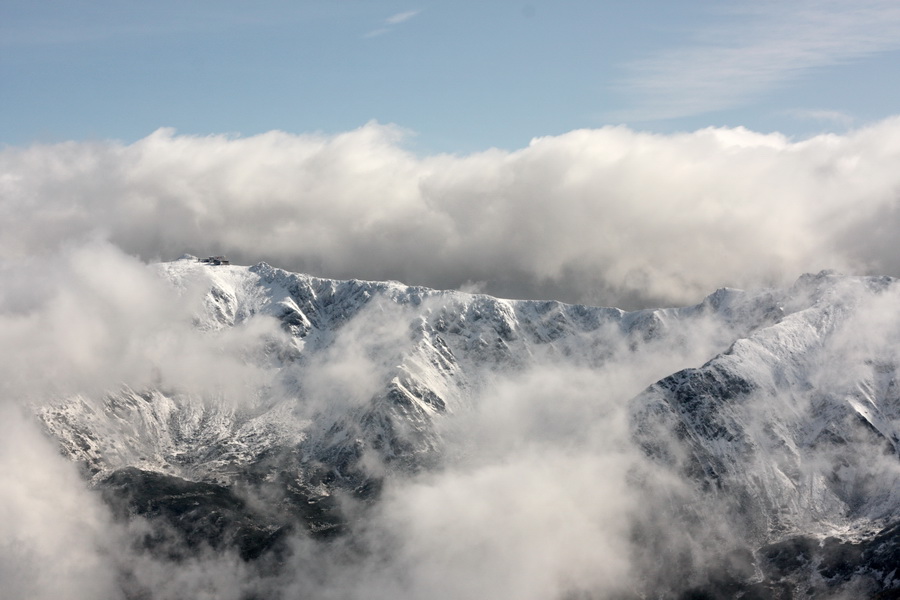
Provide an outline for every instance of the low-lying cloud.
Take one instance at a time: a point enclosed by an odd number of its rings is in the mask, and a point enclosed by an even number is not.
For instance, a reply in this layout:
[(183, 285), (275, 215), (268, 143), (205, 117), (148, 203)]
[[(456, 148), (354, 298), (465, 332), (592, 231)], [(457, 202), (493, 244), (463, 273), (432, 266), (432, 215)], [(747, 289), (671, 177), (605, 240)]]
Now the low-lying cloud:
[(276, 131), (252, 137), (184, 136), (164, 128), (132, 144), (107, 141), (9, 147), (0, 152), (0, 256), (5, 261), (52, 254), (86, 240), (103, 239), (142, 259), (172, 259), (184, 253), (229, 255), (236, 262), (250, 264), (263, 260), (288, 269), (336, 278), (391, 279), (440, 288), (456, 288), (478, 281), (486, 293), (510, 297), (544, 297), (602, 305), (637, 306), (691, 303), (719, 286), (749, 287), (788, 282), (802, 273), (826, 268), (900, 276), (900, 261), (893, 246), (900, 224), (897, 203), (900, 196), (900, 118), (893, 118), (844, 135), (824, 135), (801, 141), (735, 128), (657, 136), (615, 126), (536, 139), (527, 147), (513, 152), (494, 149), (468, 155), (416, 156), (404, 149), (402, 131), (375, 123), (338, 135), (294, 135)]
[(3, 582), (3, 594), (6, 598), (42, 600), (64, 597), (80, 600), (116, 597), (115, 566), (108, 553), (116, 536), (109, 514), (86, 489), (74, 466), (56, 452), (52, 445), (14, 405), (0, 401), (0, 538), (0, 578)]
[(262, 317), (216, 331), (200, 332), (192, 324), (203, 305), (202, 298), (211, 282), (201, 279), (183, 282), (178, 289), (142, 262), (107, 243), (94, 241), (52, 255), (8, 262), (0, 267), (0, 347), (5, 358), (0, 369), (0, 393), (2, 399), (43, 405), (49, 398), (62, 399), (74, 394), (99, 396), (124, 384), (139, 388), (158, 384), (190, 394), (214, 395), (221, 400), (235, 401), (247, 396), (271, 376), (260, 362), (245, 357), (284, 335), (274, 318)]
[[(283, 568), (269, 573), (237, 558), (234, 552), (192, 548), (186, 561), (170, 561), (141, 550), (140, 542), (160, 525), (138, 519), (120, 523), (28, 413), (80, 393), (99, 408), (105, 395), (124, 384), (138, 389), (162, 384), (193, 396), (196, 402), (227, 402), (254, 385), (275, 384), (276, 376), (240, 359), (280, 333), (265, 326), (271, 318), (259, 315), (222, 330), (194, 328), (191, 317), (206, 305), (187, 277), (172, 285), (146, 265), (105, 242), (91, 242), (58, 254), (7, 265), (0, 301), (0, 346), (9, 360), (0, 363), (0, 480), (4, 485), (0, 500), (0, 569), (12, 597), (40, 600), (64, 596), (76, 599), (150, 597), (158, 599), (277, 597), (350, 598), (455, 598), (485, 597), (549, 598), (590, 590), (629, 590), (633, 580), (629, 526), (635, 498), (627, 477), (639, 457), (628, 442), (623, 398), (688, 359), (663, 343), (633, 362), (627, 340), (609, 340), (616, 359), (601, 371), (564, 366), (553, 361), (499, 380), (474, 399), (476, 407), (444, 422), (447, 462), (434, 473), (386, 477), (384, 501), (370, 510), (357, 536), (328, 545), (297, 536)], [(338, 330), (333, 341), (302, 375), (305, 394), (296, 409), (310, 413), (347, 413), (376, 393), (408, 347), (411, 311), (377, 299)], [(705, 347), (713, 329), (696, 324), (688, 329), (692, 350)]]
[[(64, 253), (6, 266), (0, 298), (0, 347), (8, 358), (0, 367), (0, 569), (11, 598), (252, 598), (519, 598), (524, 599), (634, 597), (644, 590), (676, 590), (704, 584), (705, 569), (714, 570), (736, 550), (753, 542), (728, 514), (729, 494), (702, 493), (676, 469), (650, 461), (634, 441), (628, 400), (654, 381), (685, 367), (699, 365), (727, 348), (734, 333), (716, 316), (698, 312), (682, 321), (675, 319), (643, 342), (612, 326), (603, 333), (609, 357), (602, 365), (581, 366), (576, 359), (537, 352), (522, 366), (469, 389), (471, 405), (436, 422), (444, 446), (436, 468), (411, 474), (384, 468), (384, 493), (343, 538), (321, 543), (300, 535), (291, 538), (280, 569), (246, 563), (229, 550), (192, 549), (185, 561), (169, 561), (135, 547), (156, 525), (139, 519), (121, 524), (30, 418), (21, 413), (78, 391), (99, 398), (119, 385), (155, 385), (154, 376), (209, 403), (243, 395), (248, 386), (278, 382), (274, 375), (240, 359), (281, 333), (263, 314), (231, 327), (193, 329), (191, 318), (204, 301), (186, 278), (175, 287), (110, 243), (92, 242)], [(832, 327), (819, 354), (798, 351), (779, 362), (782, 377), (794, 361), (807, 369), (797, 385), (746, 399), (746, 405), (728, 408), (742, 413), (743, 431), (765, 443), (759, 472), (774, 466), (819, 480), (848, 458), (867, 458), (835, 480), (854, 494), (865, 484), (874, 509), (894, 508), (898, 473), (894, 454), (879, 457), (883, 440), (866, 437), (798, 454), (769, 433), (790, 414), (802, 425), (812, 409), (796, 399), (795, 392), (825, 390), (839, 400), (868, 380), (885, 386), (897, 376), (897, 289), (885, 283), (881, 295), (863, 296), (853, 281), (839, 303), (849, 314), (822, 321)], [(308, 395), (295, 400), (311, 417), (326, 412), (323, 403), (346, 415), (377, 393), (410, 344), (411, 309), (376, 300), (347, 321), (300, 378)], [(885, 389), (871, 395), (884, 409), (884, 424), (896, 422), (896, 394)], [(840, 495), (823, 493), (823, 509), (838, 515)], [(754, 464), (751, 456), (723, 475), (740, 484), (741, 465)], [(684, 443), (677, 431), (659, 431), (675, 448)], [(814, 338), (811, 328), (794, 329)]]

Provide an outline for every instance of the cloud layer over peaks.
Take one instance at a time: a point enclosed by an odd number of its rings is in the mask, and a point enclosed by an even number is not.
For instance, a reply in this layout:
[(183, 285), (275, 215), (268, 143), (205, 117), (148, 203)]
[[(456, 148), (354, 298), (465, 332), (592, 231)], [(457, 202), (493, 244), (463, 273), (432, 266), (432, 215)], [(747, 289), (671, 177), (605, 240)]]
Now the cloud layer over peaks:
[(226, 255), (241, 264), (265, 260), (284, 268), (337, 278), (394, 279), (443, 289), (476, 284), (485, 292), (501, 296), (544, 297), (596, 304), (626, 306), (691, 303), (719, 286), (751, 287), (788, 281), (802, 273), (826, 268), (900, 276), (900, 260), (892, 244), (900, 227), (897, 204), (900, 193), (900, 117), (843, 135), (825, 135), (802, 141), (742, 129), (708, 129), (673, 135), (644, 134), (620, 127), (578, 131), (534, 140), (528, 147), (511, 152), (494, 149), (468, 155), (415, 156), (404, 148), (402, 131), (375, 123), (338, 135), (294, 135), (275, 131), (252, 137), (182, 136), (164, 128), (130, 145), (109, 141), (11, 147), (0, 152), (0, 256), (4, 260), (49, 254), (100, 238), (147, 260), (175, 258), (184, 252)]

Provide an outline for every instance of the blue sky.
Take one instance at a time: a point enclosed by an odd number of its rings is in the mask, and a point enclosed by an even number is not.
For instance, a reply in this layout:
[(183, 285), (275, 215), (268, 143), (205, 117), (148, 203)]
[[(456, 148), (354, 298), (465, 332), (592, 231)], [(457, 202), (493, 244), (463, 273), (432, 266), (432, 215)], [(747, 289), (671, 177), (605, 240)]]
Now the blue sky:
[(627, 1), (420, 1), (173, 2), (4, 0), (0, 7), (0, 109), (3, 113), (0, 143), (16, 146), (65, 140), (115, 139), (130, 143), (166, 126), (185, 134), (253, 135), (270, 130), (334, 133), (358, 128), (371, 120), (395, 124), (413, 133), (405, 142), (413, 151), (466, 153), (493, 147), (514, 149), (526, 146), (532, 138), (613, 124), (664, 133), (714, 126), (744, 126), (757, 131), (779, 131), (795, 138), (858, 127), (897, 113), (900, 79), (900, 2), (879, 0), (796, 2)]

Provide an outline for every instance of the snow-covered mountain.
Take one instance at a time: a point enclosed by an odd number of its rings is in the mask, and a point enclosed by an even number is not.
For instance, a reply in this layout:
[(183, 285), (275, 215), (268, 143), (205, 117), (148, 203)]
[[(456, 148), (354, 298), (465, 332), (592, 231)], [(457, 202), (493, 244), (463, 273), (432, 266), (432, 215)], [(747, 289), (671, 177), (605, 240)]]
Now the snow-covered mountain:
[[(619, 384), (588, 391), (625, 414), (622, 444), (636, 450), (628, 484), (658, 501), (659, 510), (635, 519), (632, 529), (633, 547), (659, 553), (659, 561), (683, 560), (678, 584), (644, 560), (640, 580), (626, 588), (638, 596), (785, 597), (797, 591), (900, 594), (897, 525), (900, 521), (900, 286), (892, 279), (842, 276), (826, 272), (801, 278), (789, 289), (752, 292), (721, 288), (696, 306), (631, 312), (550, 302), (506, 300), (454, 291), (439, 291), (392, 282), (336, 281), (285, 272), (262, 263), (255, 266), (213, 265), (189, 257), (153, 266), (193, 308), (193, 328), (214, 360), (148, 363), (149, 383), (127, 382), (102, 397), (80, 394), (35, 409), (47, 430), (123, 519), (137, 516), (168, 524), (173, 532), (162, 537), (168, 542), (237, 549), (245, 560), (285, 554), (297, 532), (323, 540), (353, 536), (379, 504), (385, 482), (429, 476), (476, 450), (459, 443), (458, 426), (494, 403), (504, 382), (528, 380), (528, 374), (547, 366), (579, 373), (601, 373)], [(544, 393), (547, 414), (565, 400), (565, 388)], [(674, 523), (668, 535), (656, 535), (654, 518)], [(722, 555), (702, 547), (721, 543)], [(158, 539), (147, 543), (151, 551), (164, 546)], [(195, 375), (204, 385), (189, 385)]]
[[(159, 265), (160, 274), (184, 289), (199, 281), (208, 288), (193, 325), (211, 335), (229, 328), (259, 329), (263, 335), (251, 338), (254, 346), (241, 349), (242, 356), (267, 374), (243, 401), (229, 403), (186, 394), (168, 388), (165, 374), (158, 371), (153, 389), (137, 390), (124, 387), (101, 400), (79, 396), (42, 411), (42, 418), (70, 455), (99, 477), (127, 465), (198, 480), (227, 482), (275, 446), (301, 446), (314, 457), (356, 452), (359, 444), (374, 448), (382, 459), (415, 465), (441, 446), (433, 430), (434, 418), (464, 409), (496, 373), (523, 370), (544, 360), (562, 360), (591, 368), (647, 347), (685, 346), (685, 357), (674, 357), (674, 363), (691, 364), (691, 340), (699, 323), (705, 338), (711, 317), (717, 322), (716, 344), (723, 349), (737, 333), (733, 327), (755, 326), (771, 317), (771, 307), (747, 307), (741, 321), (719, 309), (725, 296), (738, 305), (737, 292), (720, 291), (698, 307), (626, 313), (619, 310), (543, 302), (502, 300), (486, 296), (409, 287), (393, 282), (332, 281), (288, 273), (263, 264), (252, 267), (208, 266), (191, 258)], [(278, 322), (279, 329), (260, 326), (259, 322)], [(365, 382), (345, 381), (361, 375)]]
[[(856, 597), (896, 597), (900, 586), (900, 542), (897, 525), (900, 514), (900, 370), (900, 298), (895, 280), (884, 278), (854, 278), (822, 273), (801, 278), (791, 289), (776, 293), (784, 315), (775, 322), (736, 339), (730, 348), (699, 367), (682, 370), (656, 382), (631, 402), (633, 435), (647, 454), (696, 484), (692, 500), (708, 514), (718, 514), (739, 530), (743, 545), (756, 550), (756, 574), (805, 594), (824, 595), (845, 588)], [(765, 589), (767, 594), (784, 593), (781, 587)]]

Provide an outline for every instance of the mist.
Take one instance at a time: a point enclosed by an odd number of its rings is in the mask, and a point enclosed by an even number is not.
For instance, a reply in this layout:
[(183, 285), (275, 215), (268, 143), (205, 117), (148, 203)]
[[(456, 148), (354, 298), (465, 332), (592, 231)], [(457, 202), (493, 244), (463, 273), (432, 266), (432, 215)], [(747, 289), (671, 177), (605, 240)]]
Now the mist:
[[(352, 531), (325, 542), (293, 530), (272, 562), (249, 563), (231, 549), (171, 547), (179, 561), (141, 548), (146, 536), (167, 535), (161, 522), (137, 517), (123, 523), (92, 486), (91, 475), (65, 459), (37, 415), (76, 399), (97, 412), (120, 390), (166, 390), (167, 397), (217, 415), (264, 410), (266, 403), (293, 402), (280, 425), (293, 442), (364, 411), (394, 377), (416, 378), (427, 370), (415, 333), (438, 322), (447, 300), (416, 291), (416, 302), (378, 297), (322, 338), (298, 342), (272, 313), (229, 313), (207, 295), (217, 272), (172, 281), (154, 261), (183, 254), (227, 254), (237, 263), (267, 262), (324, 276), (378, 279), (518, 297), (551, 297), (605, 306), (688, 305), (723, 285), (758, 288), (788, 284), (802, 272), (830, 268), (895, 275), (900, 120), (893, 119), (841, 136), (825, 135), (801, 141), (739, 129), (714, 129), (664, 136), (611, 127), (538, 139), (522, 150), (418, 157), (404, 149), (404, 131), (374, 123), (340, 135), (181, 136), (163, 129), (131, 145), (108, 141), (7, 148), (0, 153), (0, 386), (0, 575), (14, 598), (276, 598), (459, 599), (482, 597), (529, 599), (665, 597), (708, 584), (716, 571), (753, 575), (750, 548), (768, 542), (765, 508), (778, 505), (774, 520), (820, 532), (849, 515), (858, 523), (894, 514), (900, 471), (883, 441), (896, 433), (897, 323), (897, 285), (887, 279), (871, 298), (851, 284), (837, 289), (841, 307), (819, 328), (776, 329), (786, 309), (798, 321), (836, 298), (751, 290), (731, 321), (708, 308), (635, 315), (648, 321), (631, 333), (614, 324), (591, 331), (602, 344), (504, 345), (524, 350), (504, 369), (474, 351), (427, 382), (442, 393), (450, 408), (433, 416), (427, 469), (406, 468), (368, 451), (357, 468), (383, 485), (376, 502), (335, 493)], [(766, 382), (734, 401), (704, 404), (716, 424), (738, 425), (732, 464), (774, 474), (779, 485), (765, 489), (726, 470), (722, 486), (696, 470), (705, 447), (669, 421), (660, 380), (720, 357), (723, 363), (747, 356), (747, 380)], [(654, 443), (667, 451), (654, 455), (635, 439), (635, 414), (649, 406)], [(823, 443), (811, 421), (825, 413), (824, 431), (847, 426), (843, 445)], [(786, 337), (794, 351), (783, 365), (765, 353)], [(272, 499), (243, 489), (241, 501), (260, 504)], [(858, 413), (873, 422), (878, 435), (858, 425)], [(731, 342), (772, 325), (751, 342)]]
[[(443, 306), (440, 296), (425, 298), (417, 308), (376, 299), (342, 325), (321, 354), (293, 367), (271, 368), (267, 358), (273, 345), (290, 345), (285, 333), (264, 313), (231, 323), (200, 292), (212, 283), (202, 277), (166, 280), (156, 266), (143, 263), (107, 242), (93, 241), (46, 256), (7, 264), (0, 314), (0, 344), (9, 360), (2, 364), (4, 432), (0, 462), (5, 484), (0, 500), (6, 543), (0, 557), (14, 597), (40, 599), (66, 595), (73, 598), (244, 598), (259, 594), (270, 597), (359, 598), (482, 597), (553, 598), (576, 594), (629, 593), (635, 589), (633, 523), (681, 488), (673, 478), (656, 497), (632, 485), (636, 474), (653, 468), (630, 440), (626, 400), (666, 373), (701, 362), (728, 343), (722, 323), (707, 317), (669, 325), (664, 339), (639, 344), (612, 326), (605, 328), (602, 369), (570, 363), (563, 354), (543, 350), (511, 371), (471, 380), (471, 393), (448, 415), (435, 421), (441, 441), (431, 471), (406, 471), (370, 454), (360, 468), (384, 481), (384, 492), (375, 506), (348, 502), (344, 509), (356, 526), (351, 536), (325, 544), (297, 534), (278, 569), (247, 563), (229, 549), (186, 549), (174, 540), (162, 556), (142, 550), (142, 539), (167, 535), (164, 523), (137, 517), (125, 522), (118, 519), (75, 464), (66, 460), (34, 415), (77, 398), (93, 411), (103, 412), (105, 399), (121, 389), (178, 389), (180, 401), (225, 413), (254, 408), (261, 396), (288, 398), (299, 391), (285, 382), (301, 381), (294, 424), (332, 423), (366, 407), (413, 345), (410, 336), (426, 313), (437, 319)], [(144, 447), (100, 447), (123, 463), (139, 461)], [(123, 432), (137, 431), (138, 422), (123, 425)], [(190, 558), (173, 562), (166, 553)]]
[(442, 289), (478, 288), (499, 297), (538, 298), (626, 308), (691, 304), (721, 285), (745, 288), (787, 284), (803, 273), (832, 268), (851, 273), (900, 275), (900, 262), (892, 248), (900, 223), (897, 213), (900, 119), (893, 118), (841, 135), (827, 134), (796, 141), (779, 134), (717, 127), (664, 136), (613, 126), (534, 139), (528, 147), (511, 151), (492, 149), (466, 155), (416, 155), (405, 149), (404, 140), (412, 134), (397, 127), (375, 123), (335, 135), (271, 132), (250, 137), (181, 135), (163, 128), (132, 144), (103, 141), (8, 147), (0, 151), (0, 250), (5, 261), (50, 255), (85, 240), (102, 239), (143, 260), (173, 259), (183, 254), (225, 254), (240, 265), (265, 261), (286, 269), (325, 277), (395, 280)]

